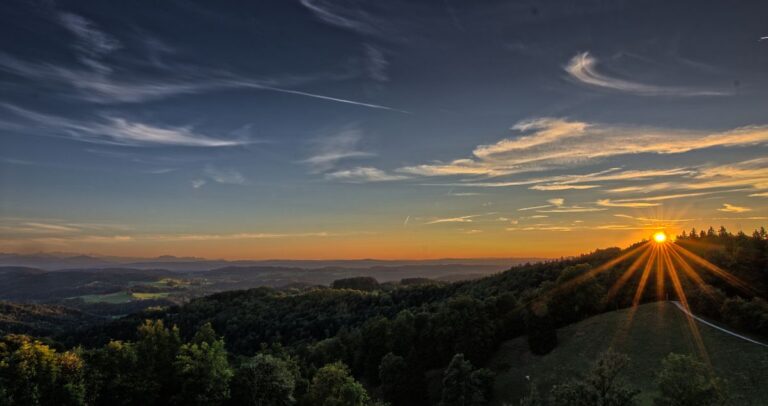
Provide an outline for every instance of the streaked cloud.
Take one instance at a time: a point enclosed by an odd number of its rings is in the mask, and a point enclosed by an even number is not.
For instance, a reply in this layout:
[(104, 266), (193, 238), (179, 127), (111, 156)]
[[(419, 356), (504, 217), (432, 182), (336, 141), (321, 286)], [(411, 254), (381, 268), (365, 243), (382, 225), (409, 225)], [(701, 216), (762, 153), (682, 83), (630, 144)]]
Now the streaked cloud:
[[(64, 86), (74, 90), (74, 94), (66, 90), (61, 90), (66, 97), (77, 97), (86, 101), (104, 104), (127, 103), (136, 103), (188, 94), (196, 94), (225, 89), (249, 89), (289, 94), (369, 108), (407, 113), (408, 111), (392, 107), (334, 96), (320, 94), (279, 86), (284, 80), (278, 79), (256, 79), (239, 77), (230, 73), (210, 72), (197, 68), (186, 69), (190, 72), (161, 72), (150, 76), (138, 77), (114, 77), (110, 74), (114, 68), (90, 59), (84, 59), (85, 68), (25, 61), (0, 52), (0, 70), (35, 81), (40, 85), (58, 89)], [(283, 85), (298, 84), (319, 80), (316, 78), (307, 77), (302, 79), (291, 78)], [(320, 80), (325, 75), (318, 75)]]
[(427, 224), (454, 223), (466, 223), (473, 222), (475, 218), (480, 217), (485, 215), (483, 214), (478, 214), (474, 215), (471, 215), (456, 217), (440, 218), (429, 221), (424, 224)]
[(520, 227), (510, 227), (506, 228), (506, 231), (549, 231), (568, 232), (573, 230), (573, 227), (565, 226), (549, 225), (544, 224), (540, 225), (532, 225)]
[(752, 209), (751, 208), (739, 206), (727, 203), (724, 203), (722, 207), (716, 210), (723, 212), (734, 213), (742, 213), (752, 211)]
[(367, 22), (359, 18), (359, 10), (352, 4), (340, 5), (330, 1), (324, 0), (300, 0), (301, 5), (309, 10), (320, 20), (331, 25), (347, 29), (365, 34), (373, 34), (377, 32), (376, 28), (372, 26)]
[(204, 170), (204, 174), (210, 179), (218, 183), (227, 184), (236, 184), (241, 185), (247, 182), (246, 178), (239, 172), (233, 169), (221, 168), (211, 165), (207, 165)]
[(653, 207), (661, 205), (661, 203), (652, 202), (636, 201), (631, 201), (615, 202), (608, 199), (601, 199), (596, 202), (597, 205), (607, 207), (617, 207), (636, 208), (640, 208)]
[(97, 72), (104, 73), (111, 72), (111, 68), (101, 62), (100, 58), (122, 48), (122, 44), (115, 38), (97, 29), (94, 23), (81, 16), (70, 13), (59, 13), (58, 18), (60, 23), (78, 39), (74, 44), (74, 48), (80, 55), (81, 62), (92, 69)]
[(103, 116), (99, 121), (79, 121), (31, 111), (7, 104), (1, 106), (33, 125), (25, 128), (27, 132), (36, 133), (43, 129), (51, 135), (69, 138), (76, 140), (100, 144), (131, 146), (176, 146), (199, 147), (228, 147), (249, 144), (250, 140), (220, 139), (197, 133), (192, 126), (175, 127), (167, 126), (163, 127), (112, 116)]
[(565, 199), (561, 198), (551, 198), (553, 199), (548, 199), (547, 202), (554, 206), (555, 206), (559, 207), (564, 205), (565, 201)]
[(550, 205), (542, 205), (526, 207), (517, 209), (519, 211), (525, 211), (534, 210), (552, 207), (551, 203)]
[(381, 48), (371, 44), (365, 44), (366, 68), (369, 77), (377, 81), (384, 82), (389, 81), (389, 77), (387, 71), (389, 64), (384, 52)]
[(363, 137), (363, 132), (356, 124), (350, 124), (341, 130), (333, 134), (321, 137), (313, 141), (313, 155), (300, 162), (310, 165), (315, 173), (323, 172), (333, 169), (337, 164), (343, 160), (364, 158), (375, 156), (375, 154), (371, 152), (361, 150), (359, 145)]
[(344, 181), (352, 183), (357, 183), (378, 182), (400, 180), (408, 178), (402, 175), (392, 174), (387, 173), (379, 169), (371, 167), (355, 167), (355, 168), (336, 171), (324, 174), (326, 179)]
[(680, 96), (684, 97), (697, 96), (724, 96), (731, 94), (725, 91), (703, 90), (681, 87), (672, 87), (652, 85), (612, 77), (599, 72), (596, 69), (598, 63), (597, 59), (592, 56), (587, 52), (576, 54), (563, 69), (573, 78), (581, 83), (601, 88), (639, 95), (648, 96)]
[(606, 192), (613, 193), (647, 193), (660, 191), (683, 190), (704, 190), (709, 189), (742, 187), (760, 190), (768, 189), (768, 158), (757, 158), (734, 163), (726, 163), (718, 165), (703, 165), (686, 169), (682, 180), (674, 182), (664, 182), (647, 184), (640, 186), (629, 186), (610, 189)]
[(634, 198), (618, 199), (614, 200), (610, 199), (601, 199), (596, 202), (597, 205), (605, 207), (645, 208), (650, 207), (660, 206), (662, 201), (702, 196), (723, 193), (730, 193), (743, 191), (743, 189), (733, 189), (729, 190), (722, 190), (705, 192), (685, 193), (662, 195), (647, 197), (642, 196)]
[(534, 190), (547, 191), (551, 191), (574, 190), (578, 190), (591, 189), (601, 187), (598, 185), (580, 185), (558, 184), (551, 184), (547, 185), (535, 185), (528, 188)]
[(603, 208), (589, 207), (572, 206), (570, 207), (560, 207), (549, 209), (545, 209), (537, 210), (537, 212), (542, 213), (574, 213), (595, 212), (607, 210)]
[[(655, 154), (659, 155), (676, 154), (717, 147), (733, 147), (765, 144), (768, 140), (768, 125), (751, 125), (724, 131), (709, 131), (620, 126), (607, 124), (578, 122), (555, 118), (539, 118), (520, 122), (511, 129), (520, 133), (519, 137), (503, 139), (493, 144), (477, 146), (473, 152), (473, 158), (461, 158), (446, 163), (438, 162), (398, 168), (399, 172), (423, 176), (474, 175), (490, 177), (576, 166), (611, 157), (642, 154)], [(523, 185), (558, 181), (552, 179), (529, 179), (517, 181), (481, 182), (466, 182), (470, 185), (491, 187)], [(682, 174), (682, 169), (670, 169), (647, 174), (646, 177)], [(559, 182), (559, 184), (574, 184), (580, 181), (573, 179), (565, 179), (568, 183)], [(598, 181), (602, 177), (596, 175), (587, 180)], [(602, 179), (620, 180), (615, 177), (608, 176)], [(627, 173), (624, 178), (631, 179), (632, 173)]]

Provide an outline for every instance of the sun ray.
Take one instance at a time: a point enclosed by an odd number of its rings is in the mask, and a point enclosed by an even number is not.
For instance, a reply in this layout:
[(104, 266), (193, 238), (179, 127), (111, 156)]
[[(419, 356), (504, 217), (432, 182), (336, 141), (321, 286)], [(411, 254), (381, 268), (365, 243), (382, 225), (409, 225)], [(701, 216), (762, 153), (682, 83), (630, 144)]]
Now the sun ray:
[(656, 290), (656, 294), (657, 300), (664, 300), (665, 296), (665, 288), (664, 267), (663, 254), (665, 251), (664, 246), (659, 246), (659, 254), (657, 257), (655, 273)]
[(711, 272), (735, 287), (738, 288), (747, 293), (754, 293), (753, 289), (747, 284), (735, 276), (725, 271), (703, 258), (678, 245), (677, 248), (682, 255), (688, 258)]
[(641, 301), (643, 293), (651, 272), (653, 265), (657, 258), (658, 254), (658, 247), (654, 246), (652, 253), (647, 263), (646, 263), (640, 280), (634, 296), (632, 306), (637, 307)]
[(652, 251), (652, 246), (648, 245), (645, 245), (646, 248), (641, 253), (638, 257), (630, 266), (627, 270), (611, 287), (608, 292), (606, 296), (606, 301), (610, 301), (619, 291), (631, 278), (641, 266), (646, 259), (651, 255)]
[(669, 277), (671, 281), (677, 297), (679, 301), (686, 311), (685, 316), (694, 341), (702, 357), (707, 363), (709, 366), (710, 362), (709, 357), (704, 343), (695, 320), (693, 319), (688, 301), (677, 272), (672, 262), (669, 252), (669, 248), (665, 246), (661, 248), (663, 261)]
[(675, 245), (671, 245), (669, 251), (670, 256), (672, 257), (673, 261), (677, 263), (683, 271), (687, 277), (691, 279), (698, 287), (702, 289), (705, 294), (711, 298), (715, 297), (714, 296), (712, 289), (701, 277), (685, 260), (677, 251), (679, 247)]
[(645, 243), (628, 251), (616, 258), (609, 261), (604, 264), (590, 270), (581, 275), (577, 276), (554, 288), (549, 292), (548, 296), (550, 297), (556, 294), (562, 293), (569, 290), (587, 280), (592, 278), (598, 274), (607, 270), (619, 263), (629, 258), (648, 245), (650, 243)]

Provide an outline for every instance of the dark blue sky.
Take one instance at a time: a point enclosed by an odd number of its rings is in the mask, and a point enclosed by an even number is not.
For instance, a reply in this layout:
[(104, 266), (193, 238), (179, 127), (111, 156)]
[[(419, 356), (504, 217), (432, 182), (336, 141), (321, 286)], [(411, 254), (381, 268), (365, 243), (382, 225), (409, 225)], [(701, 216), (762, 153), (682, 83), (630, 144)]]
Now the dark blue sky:
[(765, 223), (768, 205), (767, 107), (768, 77), (768, 3), (711, 1), (389, 1), (283, 0), (248, 2), (208, 2), (4, 1), (0, 12), (0, 251), (71, 251), (133, 255), (180, 254), (231, 257), (397, 257), (559, 255), (628, 242), (662, 226), (671, 230), (722, 224), (747, 230)]

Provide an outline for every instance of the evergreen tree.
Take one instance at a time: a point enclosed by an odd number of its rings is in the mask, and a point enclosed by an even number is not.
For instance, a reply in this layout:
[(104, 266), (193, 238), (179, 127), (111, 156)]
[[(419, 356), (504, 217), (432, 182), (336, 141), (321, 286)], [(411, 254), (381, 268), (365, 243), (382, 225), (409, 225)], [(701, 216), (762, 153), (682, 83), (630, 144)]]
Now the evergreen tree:
[(548, 311), (548, 304), (544, 303), (534, 303), (529, 309), (526, 315), (526, 324), (528, 344), (531, 352), (537, 355), (543, 355), (548, 353), (556, 347), (558, 342), (557, 333), (554, 321)]
[(475, 406), (486, 405), (490, 400), (493, 381), (493, 375), (488, 369), (475, 369), (470, 362), (465, 359), (463, 354), (456, 354), (444, 372), (443, 377), (443, 386), (440, 406)]

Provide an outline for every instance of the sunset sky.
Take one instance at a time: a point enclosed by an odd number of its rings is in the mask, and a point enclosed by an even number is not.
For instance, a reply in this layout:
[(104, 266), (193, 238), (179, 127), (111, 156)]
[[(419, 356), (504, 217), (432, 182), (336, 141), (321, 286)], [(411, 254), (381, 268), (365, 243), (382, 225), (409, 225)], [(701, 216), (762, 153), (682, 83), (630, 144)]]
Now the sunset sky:
[(10, 1), (0, 4), (0, 252), (51, 251), (133, 256), (188, 255), (212, 258), (410, 258), (548, 256), (574, 255), (602, 247), (629, 245), (663, 227), (671, 232), (719, 225), (748, 232), (768, 223), (768, 37), (768, 2), (754, 1), (409, 1), (282, 0), (243, 2), (175, 1), (145, 3), (94, 1)]

